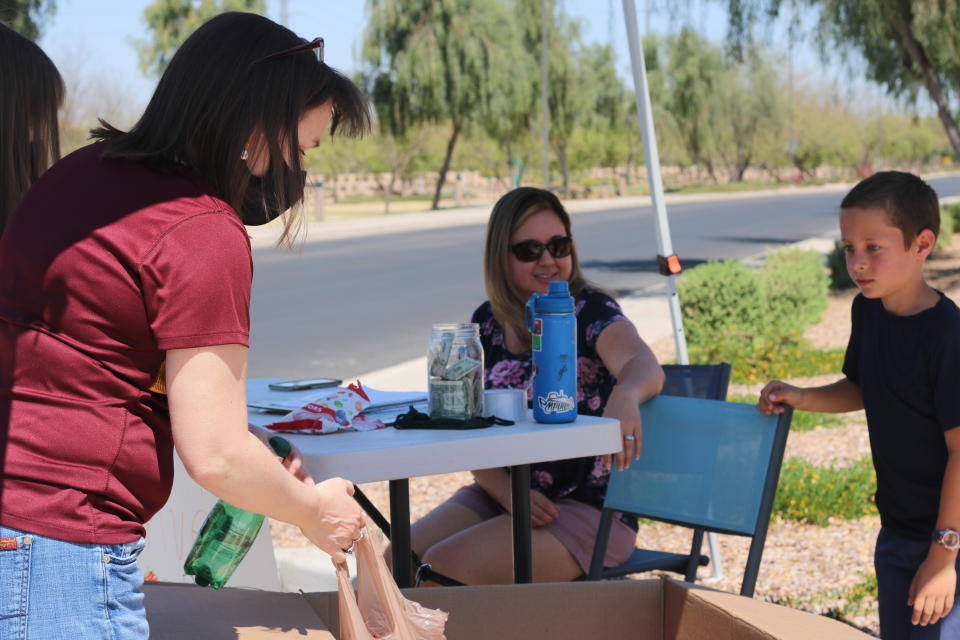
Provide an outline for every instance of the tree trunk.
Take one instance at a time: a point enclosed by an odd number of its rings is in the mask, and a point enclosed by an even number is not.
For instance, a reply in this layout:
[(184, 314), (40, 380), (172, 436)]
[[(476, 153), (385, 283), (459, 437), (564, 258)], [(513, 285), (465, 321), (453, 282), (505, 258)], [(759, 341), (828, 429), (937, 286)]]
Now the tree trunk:
[(913, 34), (911, 27), (904, 15), (899, 10), (887, 8), (887, 15), (892, 22), (900, 37), (902, 44), (912, 60), (921, 70), (928, 93), (937, 106), (938, 113), (954, 152), (960, 157), (960, 130), (950, 111), (949, 102), (940, 79), (931, 64), (922, 45)]
[(446, 153), (438, 178), (435, 192), (431, 207), (431, 211), (439, 209), (439, 203), (443, 186), (445, 181), (445, 177), (451, 162), (454, 149), (461, 127), (460, 122), (454, 122), (452, 134), (448, 142)]
[(744, 156), (746, 157), (741, 157), (736, 168), (735, 181), (738, 182), (743, 182), (745, 173), (750, 165), (751, 155)]
[(563, 198), (566, 199), (569, 197), (569, 168), (567, 159), (565, 146), (557, 148), (562, 174), (562, 188)]
[(711, 181), (715, 184), (720, 184), (716, 175), (716, 171), (712, 160), (706, 159), (704, 161), (707, 171), (709, 177)]
[(393, 189), (396, 177), (396, 172), (391, 170), (390, 174), (390, 178), (384, 192), (384, 213), (389, 215)]

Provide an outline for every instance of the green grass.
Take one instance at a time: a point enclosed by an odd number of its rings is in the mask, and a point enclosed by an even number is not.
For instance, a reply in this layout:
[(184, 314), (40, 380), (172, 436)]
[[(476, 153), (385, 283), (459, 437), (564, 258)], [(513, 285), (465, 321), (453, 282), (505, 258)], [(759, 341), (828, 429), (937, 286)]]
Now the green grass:
[(844, 603), (829, 609), (823, 615), (856, 626), (849, 620), (854, 617), (870, 613), (876, 610), (878, 601), (878, 582), (875, 574), (863, 575), (864, 581), (853, 586), (837, 595)]
[(863, 581), (849, 588), (831, 589), (816, 593), (799, 595), (788, 595), (768, 599), (772, 603), (794, 609), (807, 611), (845, 623), (862, 631), (870, 631), (853, 622), (853, 618), (863, 615), (877, 614), (878, 588), (876, 576), (872, 574), (860, 574)]
[[(830, 428), (841, 427), (848, 424), (847, 418), (841, 415), (826, 413), (819, 413), (803, 411), (794, 411), (791, 423), (791, 430), (798, 431), (810, 431), (817, 427)], [(738, 395), (728, 398), (729, 401), (751, 404), (756, 404), (757, 400), (757, 396)]]
[(764, 382), (773, 379), (786, 379), (813, 376), (841, 372), (845, 350), (841, 349), (822, 350), (812, 349), (803, 345), (785, 343), (779, 346), (770, 345), (743, 356), (733, 362), (732, 381), (739, 383), (748, 383)]
[(782, 467), (779, 485), (774, 505), (773, 515), (782, 519), (791, 520), (826, 526), (830, 517), (840, 517), (846, 519), (855, 519), (877, 513), (874, 499), (876, 480), (871, 460), (865, 456), (847, 468), (817, 467), (799, 458), (792, 458), (786, 461)]

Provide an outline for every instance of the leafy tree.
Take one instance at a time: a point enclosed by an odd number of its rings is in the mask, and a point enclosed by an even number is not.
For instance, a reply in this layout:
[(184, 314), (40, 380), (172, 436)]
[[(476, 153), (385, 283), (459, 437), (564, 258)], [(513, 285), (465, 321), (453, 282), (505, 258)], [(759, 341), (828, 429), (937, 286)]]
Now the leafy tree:
[(489, 113), (494, 96), (510, 86), (513, 66), (499, 54), (509, 51), (513, 25), (502, 4), (492, 0), (368, 0), (369, 19), (364, 42), (364, 59), (370, 70), (370, 92), (382, 129), (401, 138), (410, 129), (425, 123), (449, 123), (451, 129), (432, 204), (436, 210), (458, 138)]
[(864, 158), (879, 166), (921, 167), (926, 163), (939, 157), (949, 146), (942, 129), (934, 118), (921, 119), (902, 113), (888, 113), (873, 117), (861, 128), (864, 138)]
[(40, 36), (45, 23), (55, 14), (57, 0), (0, 0), (0, 23), (7, 25), (15, 31), (32, 40), (37, 40)]
[(575, 169), (599, 166), (612, 169), (614, 186), (619, 196), (623, 194), (623, 187), (615, 169), (629, 159), (631, 138), (635, 138), (639, 131), (636, 119), (630, 116), (633, 97), (618, 74), (615, 65), (615, 54), (611, 45), (594, 44), (586, 47), (581, 51), (582, 84), (585, 94), (586, 103), (581, 124), (577, 128), (571, 144), (581, 143), (571, 153), (571, 166)]
[(716, 88), (720, 116), (716, 133), (717, 141), (717, 153), (726, 167), (729, 181), (743, 181), (745, 172), (765, 150), (769, 153), (769, 148), (764, 149), (765, 143), (785, 128), (789, 106), (785, 103), (777, 75), (767, 59), (767, 54), (759, 49), (752, 51), (748, 61), (739, 64), (728, 60), (727, 68)]
[[(528, 164), (533, 147), (526, 143), (531, 131), (537, 125), (540, 100), (540, 64), (521, 36), (518, 20), (510, 20), (508, 36), (502, 44), (504, 48), (494, 63), (503, 66), (507, 75), (498, 84), (498, 90), (491, 94), (488, 108), (482, 111), (480, 122), (483, 132), (493, 140), (499, 148), (506, 163), (504, 173), (509, 174), (514, 162), (519, 160), (521, 168)], [(495, 164), (492, 168), (494, 174), (499, 178), (502, 171)]]
[(138, 39), (134, 41), (134, 47), (138, 53), (140, 69), (145, 73), (160, 76), (178, 48), (193, 31), (209, 19), (221, 13), (229, 11), (243, 11), (264, 14), (266, 10), (266, 0), (155, 0), (144, 9), (143, 19), (147, 26), (151, 37), (147, 40)]
[(701, 35), (685, 27), (677, 36), (667, 41), (668, 54), (667, 71), (668, 84), (666, 88), (665, 105), (676, 124), (690, 161), (705, 168), (711, 180), (716, 182), (717, 142), (715, 135), (722, 117), (717, 98), (721, 91), (726, 69), (720, 49), (710, 43)]
[(397, 181), (406, 179), (422, 153), (427, 142), (429, 131), (426, 127), (418, 127), (401, 137), (382, 132), (376, 137), (376, 148), (375, 153), (367, 158), (368, 166), (377, 173), (376, 179), (384, 201), (384, 213), (389, 214), (391, 201), (396, 189)]
[(851, 112), (829, 97), (811, 92), (805, 97), (797, 98), (795, 109), (796, 147), (793, 158), (794, 164), (803, 177), (816, 178), (817, 170), (824, 165), (838, 167), (856, 167), (863, 157), (862, 142), (859, 132), (862, 123)]
[[(572, 19), (561, 9), (557, 9), (554, 0), (550, 0), (547, 5), (548, 82), (549, 134), (551, 147), (556, 156), (562, 176), (564, 196), (568, 195), (570, 170), (568, 148), (575, 131), (584, 121), (590, 107), (584, 62), (580, 22)], [(517, 20), (520, 24), (525, 48), (536, 62), (536, 67), (539, 71), (542, 52), (542, 18), (543, 2), (539, 0), (516, 0), (516, 10)], [(542, 95), (542, 74), (538, 71), (535, 75), (536, 96)]]
[(955, 153), (960, 156), (960, 133), (951, 105), (960, 89), (960, 4), (952, 1), (909, 0), (723, 0), (730, 8), (730, 39), (736, 51), (751, 40), (754, 26), (766, 16), (776, 18), (787, 9), (794, 11), (808, 6), (819, 11), (818, 35), (825, 55), (834, 45), (843, 53), (858, 53), (866, 63), (868, 78), (886, 87), (891, 96), (915, 98), (919, 91), (924, 90), (936, 106), (939, 119)]

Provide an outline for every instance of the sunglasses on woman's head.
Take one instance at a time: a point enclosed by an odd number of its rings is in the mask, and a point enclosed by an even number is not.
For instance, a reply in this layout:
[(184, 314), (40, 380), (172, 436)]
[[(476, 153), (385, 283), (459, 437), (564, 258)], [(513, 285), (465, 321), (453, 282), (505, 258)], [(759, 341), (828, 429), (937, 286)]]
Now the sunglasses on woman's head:
[(253, 64), (256, 64), (267, 61), (306, 51), (312, 51), (320, 63), (324, 62), (324, 39), (320, 36), (311, 41), (304, 40), (303, 44), (275, 53), (263, 57), (255, 61)]
[(558, 236), (551, 237), (546, 243), (535, 240), (526, 240), (508, 246), (510, 250), (517, 259), (522, 262), (533, 262), (539, 260), (546, 249), (554, 259), (559, 259), (567, 257), (571, 254), (573, 243), (571, 236)]

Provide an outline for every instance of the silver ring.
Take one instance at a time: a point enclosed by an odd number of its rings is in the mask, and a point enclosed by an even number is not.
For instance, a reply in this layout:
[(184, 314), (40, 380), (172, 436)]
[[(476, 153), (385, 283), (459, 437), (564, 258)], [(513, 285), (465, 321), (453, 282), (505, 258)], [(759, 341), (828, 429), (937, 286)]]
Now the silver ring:
[(628, 434), (623, 436), (623, 439), (627, 441), (635, 441), (636, 437), (632, 434)]
[(357, 543), (365, 536), (365, 529), (361, 529), (358, 537), (351, 540), (351, 543), (348, 548), (342, 549), (343, 553), (352, 554), (355, 548)]

